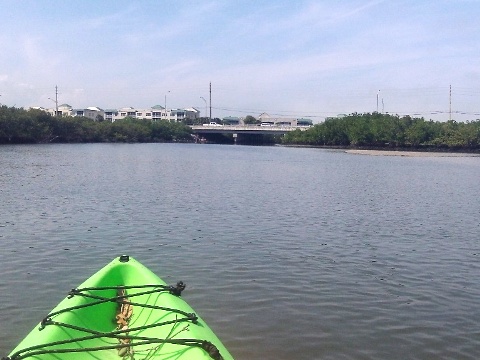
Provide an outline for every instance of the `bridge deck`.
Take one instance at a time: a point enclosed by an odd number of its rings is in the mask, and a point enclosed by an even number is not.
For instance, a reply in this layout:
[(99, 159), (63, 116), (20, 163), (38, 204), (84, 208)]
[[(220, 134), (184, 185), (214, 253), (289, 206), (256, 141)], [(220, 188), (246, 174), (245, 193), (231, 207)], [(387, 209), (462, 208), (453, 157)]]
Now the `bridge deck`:
[(285, 133), (297, 130), (306, 131), (309, 127), (307, 126), (269, 126), (247, 125), (242, 126), (236, 125), (220, 125), (216, 126), (212, 125), (201, 126), (195, 125), (191, 127), (194, 133), (206, 133), (243, 134), (285, 134)]

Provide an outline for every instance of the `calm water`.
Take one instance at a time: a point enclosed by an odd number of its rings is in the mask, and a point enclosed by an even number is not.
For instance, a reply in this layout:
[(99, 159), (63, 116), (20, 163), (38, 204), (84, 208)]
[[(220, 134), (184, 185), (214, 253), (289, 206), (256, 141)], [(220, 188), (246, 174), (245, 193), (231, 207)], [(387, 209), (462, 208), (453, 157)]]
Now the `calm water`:
[(116, 256), (125, 253), (137, 258), (170, 284), (182, 279), (188, 285), (183, 297), (205, 318), (237, 359), (480, 359), (480, 157), (441, 158), (372, 157), (318, 149), (170, 144), (114, 145), (0, 146), (0, 356), (5, 356), (38, 321), (73, 288)]

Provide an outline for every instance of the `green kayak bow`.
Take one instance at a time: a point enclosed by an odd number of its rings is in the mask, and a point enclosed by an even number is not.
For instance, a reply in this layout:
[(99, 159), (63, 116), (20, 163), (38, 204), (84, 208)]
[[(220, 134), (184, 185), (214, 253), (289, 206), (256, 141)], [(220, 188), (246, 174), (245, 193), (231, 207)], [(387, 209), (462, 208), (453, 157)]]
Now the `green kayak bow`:
[(214, 333), (206, 324), (180, 296), (186, 285), (179, 281), (175, 286), (168, 285), (150, 270), (131, 257), (125, 255), (115, 259), (89, 278), (77, 288), (71, 290), (66, 298), (57, 305), (19, 344), (4, 360), (34, 359), (39, 360), (85, 360), (96, 359), (135, 360), (184, 359), (233, 360), (232, 356)]

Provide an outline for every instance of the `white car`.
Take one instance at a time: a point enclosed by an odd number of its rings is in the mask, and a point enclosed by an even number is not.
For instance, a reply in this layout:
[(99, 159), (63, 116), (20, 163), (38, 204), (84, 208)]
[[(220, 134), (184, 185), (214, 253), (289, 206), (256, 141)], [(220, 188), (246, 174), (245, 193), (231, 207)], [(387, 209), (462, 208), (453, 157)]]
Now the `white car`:
[(222, 125), (215, 122), (211, 122), (207, 124), (203, 124), (203, 126), (222, 126)]

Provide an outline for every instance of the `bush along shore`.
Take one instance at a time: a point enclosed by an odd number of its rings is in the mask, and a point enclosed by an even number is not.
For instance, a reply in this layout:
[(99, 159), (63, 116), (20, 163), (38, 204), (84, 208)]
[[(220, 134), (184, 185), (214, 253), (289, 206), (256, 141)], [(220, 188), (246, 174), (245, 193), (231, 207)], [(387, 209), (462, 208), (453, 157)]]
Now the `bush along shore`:
[(413, 118), (409, 116), (400, 117), (396, 115), (382, 114), (374, 112), (362, 114), (355, 113), (341, 118), (331, 118), (304, 131), (297, 130), (286, 134), (282, 142), (287, 145), (300, 145), (324, 147), (364, 149), (381, 149), (439, 151), (451, 151), (480, 152), (480, 120), (465, 122), (457, 122), (453, 120), (445, 122), (427, 121), (422, 118)]
[(181, 123), (171, 123), (167, 121), (161, 121), (153, 122), (149, 120), (142, 120), (127, 118), (113, 122), (105, 121), (97, 121), (84, 117), (55, 117), (43, 111), (34, 109), (24, 110), (26, 109), (1, 106), (0, 111), (0, 144), (52, 143), (76, 143), (99, 142), (187, 142), (192, 141), (191, 128)]
[[(457, 122), (453, 120), (442, 122), (395, 115), (375, 113), (356, 114), (355, 113), (341, 118), (331, 118), (304, 131), (297, 130), (288, 133), (283, 137), (273, 137), (273, 142), (285, 145), (359, 149), (406, 150), (480, 152), (480, 120), (465, 122)], [(193, 142), (192, 129), (183, 123), (171, 123), (167, 121), (155, 121), (127, 118), (113, 122), (105, 121), (97, 121), (84, 117), (55, 117), (41, 110), (0, 106), (0, 144), (45, 143), (129, 142)]]

